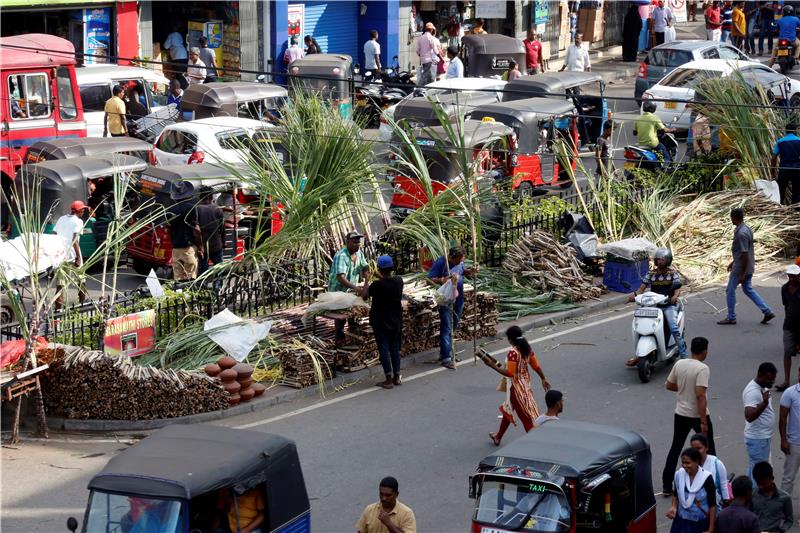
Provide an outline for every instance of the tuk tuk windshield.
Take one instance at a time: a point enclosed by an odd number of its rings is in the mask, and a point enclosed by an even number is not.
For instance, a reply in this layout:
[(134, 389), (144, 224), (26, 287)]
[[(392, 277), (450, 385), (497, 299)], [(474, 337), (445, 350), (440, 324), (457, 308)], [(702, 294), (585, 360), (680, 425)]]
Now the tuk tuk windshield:
[(564, 532), (569, 531), (571, 520), (570, 506), (564, 493), (546, 483), (526, 483), (521, 479), (520, 484), (488, 479), (483, 479), (481, 493), (475, 512), (474, 520), (482, 524), (496, 526), (505, 530), (532, 532)]
[(178, 533), (184, 530), (185, 507), (180, 501), (115, 494), (98, 491), (92, 491), (90, 498), (88, 516), (85, 527), (87, 533)]

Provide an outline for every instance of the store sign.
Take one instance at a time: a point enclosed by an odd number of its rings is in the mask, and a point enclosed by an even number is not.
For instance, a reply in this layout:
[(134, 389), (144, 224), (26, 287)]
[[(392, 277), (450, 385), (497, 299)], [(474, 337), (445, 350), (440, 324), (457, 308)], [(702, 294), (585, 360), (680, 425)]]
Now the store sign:
[(155, 343), (155, 310), (151, 309), (114, 318), (107, 320), (104, 341), (104, 350), (107, 355), (120, 356), (135, 357), (152, 351)]
[(546, 0), (533, 0), (533, 19), (535, 25), (546, 23), (549, 19), (549, 2)]
[(297, 36), (300, 40), (304, 35), (304, 4), (288, 4), (288, 37)]
[(688, 21), (686, 0), (668, 0), (667, 6), (671, 11), (674, 17), (676, 22), (686, 22)]
[(506, 19), (506, 1), (502, 0), (476, 0), (476, 17), (480, 18), (495, 19)]
[(84, 50), (87, 55), (84, 60), (85, 64), (102, 63), (108, 63), (107, 57), (114, 54), (111, 49), (111, 34), (110, 30), (111, 14), (111, 8), (105, 7), (103, 8), (83, 9), (84, 29)]

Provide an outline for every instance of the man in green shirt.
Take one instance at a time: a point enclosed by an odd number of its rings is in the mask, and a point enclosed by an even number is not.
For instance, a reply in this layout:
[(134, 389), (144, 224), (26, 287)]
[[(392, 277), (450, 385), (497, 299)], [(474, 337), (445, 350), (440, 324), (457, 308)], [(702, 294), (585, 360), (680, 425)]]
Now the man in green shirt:
[(675, 128), (666, 128), (660, 118), (653, 113), (656, 111), (656, 104), (651, 100), (646, 100), (642, 107), (642, 113), (636, 120), (634, 126), (634, 133), (637, 137), (638, 144), (649, 149), (660, 151), (665, 162), (670, 162), (670, 157), (668, 151), (664, 145), (659, 141), (658, 134), (662, 131), (669, 133), (675, 132)]
[[(363, 236), (356, 231), (351, 231), (346, 236), (346, 246), (337, 252), (334, 256), (329, 275), (328, 292), (346, 292), (351, 291), (360, 295), (363, 289), (360, 285), (361, 280), (367, 275), (367, 263), (360, 249)], [(335, 319), (335, 341), (340, 345), (344, 343), (345, 338), (344, 333), (345, 319)]]
[(789, 531), (794, 523), (793, 516), (792, 500), (791, 496), (777, 487), (774, 481), (773, 467), (767, 462), (759, 462), (753, 466), (752, 474), (758, 489), (752, 496), (751, 509), (759, 518), (760, 531), (770, 533), (783, 533)]

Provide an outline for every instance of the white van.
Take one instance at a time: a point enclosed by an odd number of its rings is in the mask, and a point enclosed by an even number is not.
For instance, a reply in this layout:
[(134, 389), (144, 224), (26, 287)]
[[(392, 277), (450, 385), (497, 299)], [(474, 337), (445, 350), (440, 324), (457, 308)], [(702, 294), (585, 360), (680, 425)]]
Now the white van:
[(75, 69), (87, 127), (87, 136), (92, 137), (102, 137), (103, 133), (104, 107), (106, 102), (112, 95), (112, 89), (114, 85), (120, 85), (127, 89), (134, 87), (138, 90), (141, 102), (149, 113), (155, 108), (166, 105), (169, 80), (163, 76), (151, 70), (145, 68), (126, 66), (121, 66), (114, 64), (98, 64)]

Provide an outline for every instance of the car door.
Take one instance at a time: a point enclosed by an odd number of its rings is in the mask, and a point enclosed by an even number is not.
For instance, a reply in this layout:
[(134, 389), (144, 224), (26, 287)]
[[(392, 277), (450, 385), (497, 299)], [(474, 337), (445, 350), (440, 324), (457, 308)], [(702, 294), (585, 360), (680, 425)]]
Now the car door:
[(186, 164), (191, 156), (197, 149), (197, 137), (194, 133), (172, 128), (166, 128), (161, 134), (155, 144), (154, 153), (158, 165)]
[(79, 90), (84, 111), (84, 115), (87, 125), (87, 136), (92, 137), (103, 137), (104, 107), (107, 100), (111, 98), (111, 87), (109, 82), (101, 83), (84, 84), (79, 86)]

